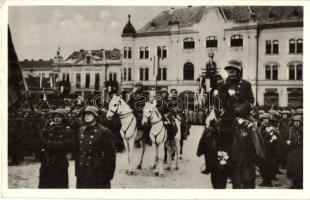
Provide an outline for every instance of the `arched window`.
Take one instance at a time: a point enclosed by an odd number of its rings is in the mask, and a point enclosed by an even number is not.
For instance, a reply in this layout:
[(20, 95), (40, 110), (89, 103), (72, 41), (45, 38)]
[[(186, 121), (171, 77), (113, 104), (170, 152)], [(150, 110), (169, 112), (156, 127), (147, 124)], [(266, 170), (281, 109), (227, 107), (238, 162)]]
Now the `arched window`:
[(276, 64), (269, 64), (265, 65), (265, 79), (268, 80), (278, 80), (278, 67), (280, 67)]
[(194, 65), (192, 63), (189, 62), (185, 63), (185, 64), (183, 68), (183, 79), (186, 80), (194, 80)]
[(194, 38), (188, 37), (190, 38), (185, 38), (183, 41), (183, 45), (184, 49), (191, 49), (195, 48), (195, 43)]
[(217, 42), (218, 44), (217, 37), (215, 36), (208, 36), (206, 39), (206, 48), (215, 48), (218, 46)]
[(127, 47), (124, 47), (124, 59), (128, 58), (127, 57)]
[(242, 47), (243, 45), (243, 36), (241, 35), (235, 35), (231, 36), (231, 41), (230, 39), (231, 45), (231, 47)]

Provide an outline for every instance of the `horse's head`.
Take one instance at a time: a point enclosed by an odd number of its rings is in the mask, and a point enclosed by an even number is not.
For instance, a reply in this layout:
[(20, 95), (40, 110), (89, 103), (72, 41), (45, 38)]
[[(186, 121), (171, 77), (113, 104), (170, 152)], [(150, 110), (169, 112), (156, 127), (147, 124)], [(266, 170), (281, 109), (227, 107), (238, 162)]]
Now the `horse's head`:
[(106, 115), (106, 118), (110, 120), (115, 114), (120, 114), (121, 111), (120, 110), (121, 101), (122, 101), (121, 97), (114, 94), (109, 104), (108, 111)]
[(156, 105), (154, 101), (154, 103), (146, 102), (143, 110), (143, 115), (142, 124), (145, 125), (148, 121), (149, 120), (151, 119), (152, 115), (154, 112), (156, 108)]

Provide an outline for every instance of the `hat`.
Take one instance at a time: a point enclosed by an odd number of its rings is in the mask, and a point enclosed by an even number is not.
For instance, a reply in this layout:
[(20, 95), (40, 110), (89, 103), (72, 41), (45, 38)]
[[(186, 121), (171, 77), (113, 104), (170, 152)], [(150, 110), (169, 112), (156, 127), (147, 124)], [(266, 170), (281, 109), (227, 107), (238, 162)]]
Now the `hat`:
[(142, 82), (136, 82), (135, 84), (135, 88), (137, 86), (143, 86)]
[(283, 110), (281, 113), (282, 115), (285, 114), (289, 115), (290, 113), (291, 112), (287, 110)]
[(63, 109), (60, 108), (52, 111), (51, 112), (52, 115), (58, 114), (62, 116), (65, 120), (68, 120), (67, 112)]
[(84, 111), (84, 115), (86, 113), (92, 113), (94, 116), (99, 117), (98, 111), (99, 113), (99, 111), (96, 107), (92, 106), (87, 106)]
[(298, 121), (302, 122), (303, 121), (301, 115), (296, 115), (291, 119), (294, 121)]
[(160, 93), (165, 92), (169, 93), (167, 92), (169, 91), (165, 88), (161, 88)]
[(297, 109), (296, 112), (297, 115), (303, 115), (303, 109), (301, 108), (299, 109)]
[(272, 116), (268, 113), (263, 113), (260, 118), (261, 119), (266, 119), (264, 118), (270, 119), (271, 117)]
[(174, 89), (174, 88), (170, 90), (170, 93), (174, 92), (173, 91), (177, 93), (178, 93), (176, 89)]
[(264, 110), (260, 110), (259, 109), (258, 114), (264, 114), (266, 112)]
[(279, 116), (279, 113), (275, 110), (269, 110), (269, 112), (268, 110), (269, 114), (275, 116)]
[(236, 60), (230, 60), (227, 65), (226, 65), (224, 69), (227, 70), (230, 68), (232, 68), (236, 69), (241, 72), (242, 71), (242, 67), (241, 62), (240, 62)]

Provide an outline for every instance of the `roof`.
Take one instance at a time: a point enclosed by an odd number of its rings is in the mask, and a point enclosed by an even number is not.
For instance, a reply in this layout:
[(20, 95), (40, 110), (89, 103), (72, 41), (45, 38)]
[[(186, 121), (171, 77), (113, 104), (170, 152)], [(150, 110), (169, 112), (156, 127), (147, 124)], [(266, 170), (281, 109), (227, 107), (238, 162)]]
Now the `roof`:
[(21, 69), (22, 68), (47, 68), (52, 67), (53, 63), (53, 62), (52, 58), (51, 60), (29, 60), (31, 61), (25, 60), (20, 62)]
[(122, 36), (129, 36), (136, 33), (136, 31), (130, 20), (131, 15), (128, 15), (128, 21), (124, 28), (123, 27)]
[[(254, 22), (257, 20), (258, 25), (262, 27), (267, 27), (272, 24), (273, 25), (278, 24), (278, 25), (290, 23), (294, 25), (299, 25), (299, 26), (303, 24), (303, 6), (222, 6), (220, 7), (216, 7), (227, 21), (231, 21), (238, 24), (245, 24), (250, 22), (250, 21)], [(154, 33), (159, 34), (168, 34), (173, 30), (173, 25), (177, 25), (180, 27), (190, 27), (197, 23), (199, 23), (204, 15), (210, 10), (208, 9), (214, 9), (214, 7), (198, 6), (200, 7), (189, 7), (163, 11), (137, 31), (135, 35), (137, 36)]]
[(83, 50), (83, 49), (79, 51), (74, 51), (65, 61), (64, 63), (66, 64), (67, 63), (76, 64), (80, 61), (84, 59), (89, 56), (91, 59), (97, 63), (101, 62), (102, 60), (106, 58), (108, 60), (120, 60), (120, 51), (119, 49), (107, 50), (102, 49), (98, 50)]

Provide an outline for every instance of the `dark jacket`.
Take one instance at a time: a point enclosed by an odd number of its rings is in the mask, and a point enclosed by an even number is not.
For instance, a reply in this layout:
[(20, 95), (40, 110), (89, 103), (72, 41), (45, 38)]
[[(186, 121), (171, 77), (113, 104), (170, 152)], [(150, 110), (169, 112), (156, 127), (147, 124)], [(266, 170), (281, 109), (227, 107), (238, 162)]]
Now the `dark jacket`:
[(113, 179), (116, 165), (116, 158), (114, 146), (112, 142), (112, 132), (108, 129), (102, 126), (97, 123), (95, 126), (84, 126), (79, 129), (78, 136), (76, 165), (77, 187), (80, 188), (104, 188), (106, 184), (111, 182), (109, 181)]
[(69, 163), (66, 154), (72, 150), (74, 139), (74, 135), (73, 131), (69, 126), (63, 125), (52, 125), (42, 131), (40, 135), (43, 144), (43, 148), (41, 149), (40, 156), (41, 164), (40, 173), (39, 188), (68, 188), (68, 169)]

